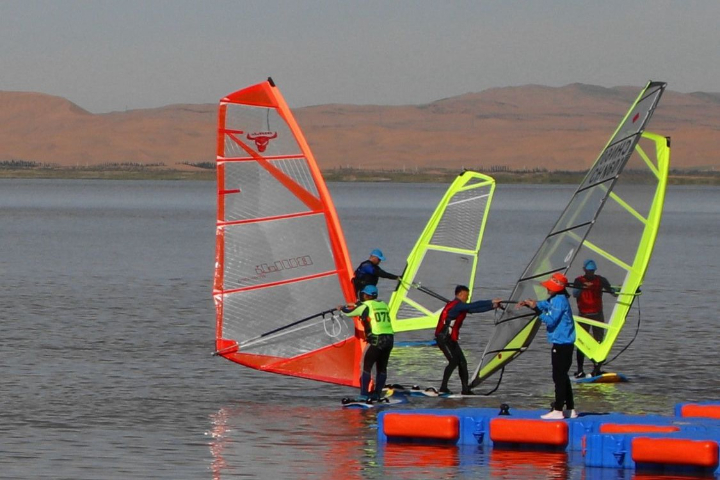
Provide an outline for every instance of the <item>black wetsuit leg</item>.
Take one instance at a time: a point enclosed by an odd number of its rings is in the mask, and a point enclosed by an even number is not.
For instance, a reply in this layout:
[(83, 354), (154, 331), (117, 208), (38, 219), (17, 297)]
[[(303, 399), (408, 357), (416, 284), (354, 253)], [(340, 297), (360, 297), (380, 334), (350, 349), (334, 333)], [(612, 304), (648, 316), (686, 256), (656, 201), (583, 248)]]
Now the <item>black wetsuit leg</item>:
[(562, 410), (565, 404), (569, 410), (574, 409), (574, 401), (571, 382), (568, 373), (572, 363), (572, 355), (574, 344), (553, 344), (551, 357), (552, 365), (552, 376), (555, 387), (555, 401), (554, 406), (555, 410)]
[(394, 344), (394, 339), (393, 335), (380, 335), (378, 338), (378, 347), (379, 351), (376, 363), (376, 367), (377, 371), (376, 376), (375, 389), (374, 393), (378, 398), (382, 395), (382, 391), (387, 381), (387, 369), (390, 357)]
[(377, 347), (370, 344), (368, 344), (365, 349), (363, 356), (361, 377), (360, 381), (361, 385), (361, 389), (360, 394), (365, 396), (369, 395), (369, 387), (371, 379), (371, 375), (372, 369), (379, 357), (380, 351)]
[(448, 360), (448, 364), (444, 370), (442, 382), (440, 388), (442, 390), (447, 390), (449, 380), (455, 368), (459, 367), (461, 380), (463, 389), (467, 389), (468, 374), (467, 367), (467, 363), (459, 343), (444, 335), (438, 335), (436, 338), (438, 346)]

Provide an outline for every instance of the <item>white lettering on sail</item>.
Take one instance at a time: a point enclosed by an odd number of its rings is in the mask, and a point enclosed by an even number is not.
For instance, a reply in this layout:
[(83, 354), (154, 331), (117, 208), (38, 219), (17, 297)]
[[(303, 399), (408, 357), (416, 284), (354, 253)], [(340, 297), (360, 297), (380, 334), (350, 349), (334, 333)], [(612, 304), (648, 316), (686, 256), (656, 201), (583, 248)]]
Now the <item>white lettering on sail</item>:
[(586, 184), (595, 184), (616, 176), (620, 171), (626, 160), (630, 155), (634, 140), (634, 136), (627, 139), (607, 149), (596, 163), (589, 175)]
[(313, 262), (310, 256), (302, 256), (300, 257), (285, 259), (276, 261), (271, 264), (266, 263), (256, 266), (256, 273), (261, 274), (265, 274), (290, 269), (312, 265)]

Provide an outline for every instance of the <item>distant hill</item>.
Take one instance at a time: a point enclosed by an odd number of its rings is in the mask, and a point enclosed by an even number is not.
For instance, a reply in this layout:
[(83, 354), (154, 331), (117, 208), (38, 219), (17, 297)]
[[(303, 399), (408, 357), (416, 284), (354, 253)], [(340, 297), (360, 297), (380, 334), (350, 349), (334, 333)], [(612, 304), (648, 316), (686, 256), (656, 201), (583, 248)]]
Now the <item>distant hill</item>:
[[(331, 104), (294, 109), (295, 114), (322, 169), (349, 167), (368, 169), (492, 167), (503, 166), (513, 169), (585, 170), (592, 164), (641, 87), (621, 87), (607, 88), (582, 84), (572, 84), (557, 88), (534, 85), (491, 89), (444, 99), (418, 106), (391, 106)], [(38, 93), (2, 91), (0, 96), (0, 161), (23, 160), (67, 166), (82, 166), (109, 163), (163, 164), (170, 169), (185, 163), (213, 162), (215, 157), (216, 104), (188, 104), (94, 115), (63, 98)], [(699, 92), (688, 94), (666, 91), (648, 129), (673, 138), (671, 165), (675, 168), (719, 169), (720, 165), (717, 142), (720, 131), (720, 94)]]

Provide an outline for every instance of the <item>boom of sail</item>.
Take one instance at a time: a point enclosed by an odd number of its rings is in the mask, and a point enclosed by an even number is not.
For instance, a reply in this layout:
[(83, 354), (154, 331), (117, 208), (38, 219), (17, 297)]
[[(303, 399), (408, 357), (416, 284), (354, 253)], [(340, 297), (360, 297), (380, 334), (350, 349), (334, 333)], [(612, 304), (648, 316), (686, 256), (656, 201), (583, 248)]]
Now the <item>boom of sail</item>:
[(597, 265), (597, 270), (615, 286), (606, 296), (605, 312), (611, 311), (605, 323), (575, 316), (576, 324), (597, 326), (605, 330), (604, 338), (599, 343), (583, 328), (577, 328), (577, 347), (596, 362), (604, 361), (617, 338), (642, 283), (650, 259), (660, 223), (669, 164), (669, 138), (643, 132), (666, 87), (666, 83), (650, 81), (641, 92), (574, 194), (568, 205), (519, 279), (510, 296), (510, 305), (496, 321), (495, 328), (473, 377), (473, 387), (479, 384), (519, 355), (529, 346), (539, 327), (539, 321), (532, 310), (512, 308), (513, 303), (529, 298), (545, 298), (548, 294), (539, 283), (556, 272), (562, 272), (571, 280), (582, 274), (583, 261), (593, 259)]
[(448, 301), (447, 297), (453, 298), (454, 287), (458, 284), (466, 284), (472, 293), (483, 235), (495, 187), (494, 178), (472, 171), (464, 171), (451, 184), (407, 258), (407, 264), (397, 289), (393, 292), (389, 304), (391, 319), (395, 332), (435, 328), (439, 313)]
[(216, 354), (242, 365), (265, 371), (345, 385), (358, 385), (361, 348), (352, 320), (336, 314), (331, 307), (354, 300), (348, 251), (329, 192), (306, 141), (278, 88), (269, 80), (233, 93), (220, 100), (217, 145), (217, 195), (216, 258), (213, 293), (216, 309)]

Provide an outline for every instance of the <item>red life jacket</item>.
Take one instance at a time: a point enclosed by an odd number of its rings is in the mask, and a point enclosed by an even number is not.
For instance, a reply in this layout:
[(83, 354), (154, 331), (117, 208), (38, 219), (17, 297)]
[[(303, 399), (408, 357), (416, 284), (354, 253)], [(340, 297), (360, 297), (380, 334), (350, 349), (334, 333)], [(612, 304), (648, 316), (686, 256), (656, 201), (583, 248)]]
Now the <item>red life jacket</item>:
[[(458, 304), (461, 301), (457, 298), (446, 304), (441, 313), (435, 332), (436, 337), (442, 332), (448, 319), (448, 312)], [(460, 328), (468, 312), (461, 312), (454, 321), (450, 338), (455, 341), (458, 341)]]
[[(592, 280), (588, 279), (584, 276), (576, 277), (575, 284), (583, 287), (577, 299), (577, 305), (580, 314), (596, 314), (602, 312), (603, 308), (602, 297), (602, 286), (599, 275), (595, 275)], [(588, 288), (583, 285), (588, 282), (593, 284)]]

